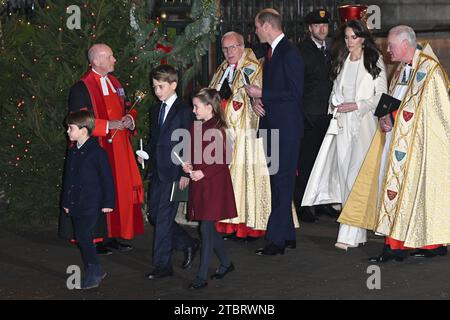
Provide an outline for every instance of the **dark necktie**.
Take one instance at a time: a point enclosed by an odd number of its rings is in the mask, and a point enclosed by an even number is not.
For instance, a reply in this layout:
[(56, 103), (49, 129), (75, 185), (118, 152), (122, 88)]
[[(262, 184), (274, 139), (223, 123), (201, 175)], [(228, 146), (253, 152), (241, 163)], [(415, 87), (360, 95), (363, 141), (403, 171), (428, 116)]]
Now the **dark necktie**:
[(324, 57), (326, 62), (329, 63), (329, 54), (328, 56), (326, 48), (325, 46), (321, 46), (320, 50), (322, 53)]
[(161, 106), (160, 113), (159, 111), (158, 123), (160, 127), (163, 125), (165, 112), (166, 110), (166, 105), (167, 107), (166, 103), (163, 102)]
[(272, 48), (270, 45), (267, 52), (267, 58), (268, 62), (270, 62), (272, 57)]

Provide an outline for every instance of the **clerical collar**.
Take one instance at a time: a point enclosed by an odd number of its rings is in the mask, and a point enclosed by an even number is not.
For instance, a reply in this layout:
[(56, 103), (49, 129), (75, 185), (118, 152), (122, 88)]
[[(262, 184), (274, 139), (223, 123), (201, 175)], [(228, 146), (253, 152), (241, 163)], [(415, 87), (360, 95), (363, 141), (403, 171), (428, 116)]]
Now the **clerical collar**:
[(226, 76), (229, 83), (230, 85), (233, 81), (234, 75), (236, 67), (236, 64), (229, 64), (229, 65), (226, 71), (224, 76)]
[(98, 72), (93, 68), (91, 68), (92, 71), (101, 77), (107, 77), (107, 74), (103, 76), (103, 75)]
[(112, 93), (116, 93), (116, 91), (109, 78), (107, 74), (104, 76), (102, 75), (94, 69), (92, 67), (91, 70), (95, 73), (100, 76), (100, 83), (102, 88), (102, 92), (104, 96), (108, 96), (109, 94), (108, 84), (111, 89)]
[(224, 71), (220, 80), (216, 88), (217, 91), (220, 91), (224, 82), (225, 78), (227, 79), (229, 85), (231, 85), (233, 82), (234, 77), (237, 64), (228, 64)]

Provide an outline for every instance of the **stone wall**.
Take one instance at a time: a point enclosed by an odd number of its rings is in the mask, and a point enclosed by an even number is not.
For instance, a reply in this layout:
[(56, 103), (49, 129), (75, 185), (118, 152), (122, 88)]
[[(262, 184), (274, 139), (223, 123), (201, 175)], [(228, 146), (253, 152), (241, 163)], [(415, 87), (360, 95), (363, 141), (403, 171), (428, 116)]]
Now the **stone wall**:
[(369, 4), (378, 5), (381, 10), (381, 26), (382, 30), (386, 31), (394, 25), (403, 24), (409, 25), (419, 31), (433, 31), (445, 29), (445, 30), (450, 31), (450, 0), (401, 0), (397, 1), (387, 0), (361, 0), (354, 2), (362, 4)]
[[(384, 37), (392, 26), (404, 24), (411, 26), (416, 32), (418, 41), (424, 41), (429, 43), (438, 57), (441, 63), (445, 68), (449, 75), (450, 71), (450, 0), (400, 0), (396, 1), (390, 0), (361, 0), (357, 1), (349, 1), (349, 3), (357, 3), (371, 5), (379, 5), (381, 12), (381, 29), (374, 33)], [(379, 38), (378, 40), (382, 46), (384, 52), (386, 52), (386, 38)], [(388, 62), (388, 69), (392, 68), (392, 63), (389, 63), (389, 57), (384, 60)]]

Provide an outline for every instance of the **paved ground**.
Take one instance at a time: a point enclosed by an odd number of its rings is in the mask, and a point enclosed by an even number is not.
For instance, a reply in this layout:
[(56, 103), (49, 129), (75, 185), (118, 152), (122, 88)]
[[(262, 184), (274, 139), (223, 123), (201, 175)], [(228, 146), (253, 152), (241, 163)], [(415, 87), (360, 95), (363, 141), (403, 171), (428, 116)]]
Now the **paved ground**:
[[(450, 299), (450, 283), (447, 275), (450, 269), (450, 256), (429, 259), (409, 258), (403, 263), (391, 262), (381, 265), (381, 290), (368, 290), (367, 285), (369, 263), (367, 258), (378, 253), (382, 247), (382, 239), (371, 236), (367, 245), (347, 252), (335, 250), (334, 245), (338, 226), (332, 219), (323, 218), (316, 224), (304, 224), (297, 232), (297, 249), (287, 251), (284, 256), (266, 257), (256, 256), (253, 251), (263, 244), (263, 240), (249, 243), (227, 241), (227, 247), (237, 269), (222, 280), (210, 281), (208, 287), (198, 292), (190, 292), (186, 288), (195, 275), (198, 264), (197, 258), (191, 271), (179, 269), (183, 256), (180, 252), (174, 255), (175, 276), (157, 281), (146, 280), (143, 275), (150, 270), (151, 227), (147, 226), (145, 234), (131, 242), (136, 248), (130, 253), (117, 253), (100, 259), (108, 275), (100, 288), (91, 292), (71, 291), (66, 288), (66, 269), (69, 265), (81, 263), (78, 250), (69, 244), (56, 238), (56, 231), (28, 233), (0, 230), (0, 299), (139, 299), (166, 300), (248, 299), (252, 300), (267, 299), (413, 299)], [(210, 269), (211, 274), (219, 261), (215, 260)], [(192, 227), (186, 227), (195, 236), (197, 231)]]

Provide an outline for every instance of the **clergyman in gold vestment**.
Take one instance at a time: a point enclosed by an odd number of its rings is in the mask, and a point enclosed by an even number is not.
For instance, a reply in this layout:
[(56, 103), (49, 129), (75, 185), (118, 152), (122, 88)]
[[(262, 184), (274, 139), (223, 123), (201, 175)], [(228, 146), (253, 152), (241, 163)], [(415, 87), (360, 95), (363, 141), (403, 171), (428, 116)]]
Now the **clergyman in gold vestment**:
[(400, 107), (392, 117), (395, 121), (391, 121), (391, 114), (380, 119), (380, 127), (375, 135), (353, 188), (338, 221), (347, 224), (372, 230), (379, 234), (386, 236), (385, 246), (381, 255), (369, 259), (375, 262), (383, 262), (393, 259), (403, 261), (409, 249), (415, 249), (411, 254), (418, 257), (431, 257), (447, 254), (447, 245), (450, 241), (450, 114), (449, 85), (447, 75), (433, 51), (428, 44), (417, 45), (414, 31), (409, 26), (398, 26), (391, 29), (388, 38), (388, 50), (393, 61), (400, 62), (390, 83), (389, 94), (402, 101)]
[[(233, 147), (233, 157), (230, 169), (238, 213), (238, 217), (220, 222), (216, 224), (217, 230), (222, 233), (233, 234), (240, 239), (249, 237), (256, 238), (264, 236), (271, 209), (271, 200), (270, 179), (261, 138), (257, 138), (256, 134), (259, 122), (259, 118), (252, 109), (250, 99), (245, 90), (244, 85), (251, 83), (262, 87), (262, 66), (251, 49), (244, 47), (244, 41), (243, 36), (235, 32), (228, 32), (222, 38), (222, 49), (225, 59), (214, 74), (210, 87), (219, 91), (222, 95), (224, 112), (229, 126), (229, 136), (231, 136)], [(229, 86), (228, 92), (231, 96), (223, 96), (226, 92), (224, 86)]]

